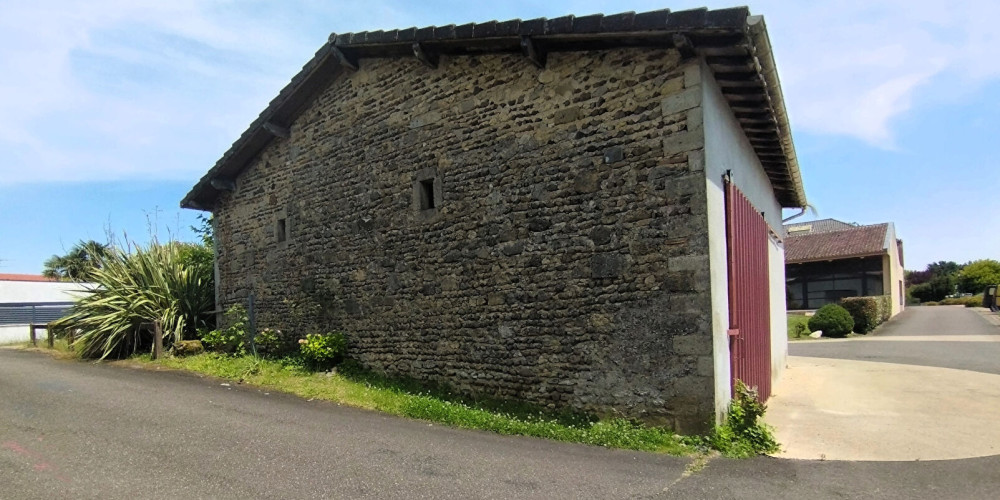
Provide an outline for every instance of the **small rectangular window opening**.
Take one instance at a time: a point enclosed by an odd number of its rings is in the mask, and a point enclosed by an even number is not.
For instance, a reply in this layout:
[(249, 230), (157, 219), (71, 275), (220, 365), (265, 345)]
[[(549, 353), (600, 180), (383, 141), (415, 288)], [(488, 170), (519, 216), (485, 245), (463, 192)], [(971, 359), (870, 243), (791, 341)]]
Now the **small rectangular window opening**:
[(428, 179), (426, 180), (420, 181), (420, 205), (422, 210), (435, 209), (434, 190), (434, 179)]
[(277, 242), (283, 242), (287, 239), (286, 226), (286, 219), (282, 218), (277, 220), (276, 228), (276, 232)]

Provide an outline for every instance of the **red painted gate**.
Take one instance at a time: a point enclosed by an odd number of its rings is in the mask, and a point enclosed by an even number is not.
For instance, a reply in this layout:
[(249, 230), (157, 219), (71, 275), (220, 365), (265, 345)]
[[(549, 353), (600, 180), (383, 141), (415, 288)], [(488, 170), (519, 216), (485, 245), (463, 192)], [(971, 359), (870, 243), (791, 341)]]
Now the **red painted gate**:
[(728, 257), (730, 345), (732, 386), (738, 378), (750, 387), (756, 387), (761, 401), (767, 400), (771, 392), (770, 297), (768, 255), (768, 228), (762, 214), (756, 210), (742, 192), (727, 180), (725, 197), (726, 205), (727, 249)]

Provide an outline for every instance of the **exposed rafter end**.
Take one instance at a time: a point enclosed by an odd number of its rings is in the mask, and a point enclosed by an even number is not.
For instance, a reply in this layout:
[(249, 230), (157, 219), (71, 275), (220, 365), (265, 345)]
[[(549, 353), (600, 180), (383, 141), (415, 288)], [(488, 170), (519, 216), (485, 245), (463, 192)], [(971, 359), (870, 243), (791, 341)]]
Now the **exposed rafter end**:
[(545, 50), (540, 48), (536, 42), (529, 36), (521, 36), (521, 40), (520, 43), (523, 55), (539, 68), (543, 68), (546, 66), (547, 54)]
[(271, 121), (268, 121), (263, 124), (263, 128), (270, 133), (276, 137), (288, 139), (290, 136), (290, 132), (289, 128), (283, 126)]
[(417, 59), (421, 61), (423, 64), (432, 69), (436, 69), (438, 67), (439, 59), (439, 54), (425, 49), (418, 41), (412, 44), (413, 52)]
[(359, 67), (358, 58), (350, 56), (346, 53), (339, 47), (333, 46), (331, 49), (333, 54), (341, 65), (355, 71), (357, 71)]
[(673, 46), (679, 51), (682, 59), (687, 59), (695, 56), (694, 46), (689, 37), (678, 33), (672, 35)]
[(220, 177), (216, 177), (211, 179), (210, 183), (212, 187), (218, 190), (223, 191), (230, 192), (235, 191), (236, 186), (234, 180)]

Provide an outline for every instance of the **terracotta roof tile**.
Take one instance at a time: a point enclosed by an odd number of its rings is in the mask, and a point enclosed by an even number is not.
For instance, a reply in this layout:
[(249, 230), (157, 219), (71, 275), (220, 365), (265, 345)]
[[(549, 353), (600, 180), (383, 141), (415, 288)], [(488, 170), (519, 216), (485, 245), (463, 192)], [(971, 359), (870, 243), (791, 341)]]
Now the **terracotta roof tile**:
[(798, 223), (785, 224), (784, 229), (789, 236), (799, 236), (807, 234), (815, 234), (815, 233), (836, 231), (854, 228), (859, 226), (856, 224), (851, 224), (834, 219), (828, 218)]
[(11, 281), (34, 282), (54, 282), (59, 281), (58, 279), (45, 277), (40, 275), (20, 274), (0, 274), (0, 281)]
[(792, 263), (880, 254), (885, 253), (885, 242), (888, 223), (854, 227), (848, 229), (795, 236), (789, 235), (785, 240), (785, 257), (786, 263)]

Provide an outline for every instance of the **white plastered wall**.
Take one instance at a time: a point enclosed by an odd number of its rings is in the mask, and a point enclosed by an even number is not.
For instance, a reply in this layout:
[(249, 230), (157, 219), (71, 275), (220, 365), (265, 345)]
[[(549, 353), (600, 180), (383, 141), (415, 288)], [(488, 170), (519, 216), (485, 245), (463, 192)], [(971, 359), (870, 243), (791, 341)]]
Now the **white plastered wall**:
[(0, 281), (0, 303), (25, 302), (68, 302), (73, 300), (81, 294), (84, 289), (84, 285), (72, 282), (30, 281)]
[[(42, 282), (20, 281), (0, 281), (0, 303), (49, 302), (69, 302), (82, 294), (83, 285), (71, 282)], [(29, 337), (28, 327), (24, 325), (0, 325), (0, 345), (4, 344), (24, 342), (28, 341)]]
[[(730, 363), (729, 350), (728, 265), (726, 239), (724, 186), (723, 177), (727, 171), (731, 172), (732, 180), (758, 210), (763, 212), (766, 221), (771, 228), (781, 231), (781, 209), (770, 183), (753, 149), (706, 65), (700, 67), (703, 92), (702, 102), (705, 139), (705, 168), (707, 189), (709, 244), (715, 388), (715, 402), (717, 418), (721, 418), (727, 409), (730, 399)], [(785, 314), (785, 282), (783, 245), (771, 236), (768, 251), (770, 285), (772, 369), (772, 382), (778, 378), (785, 367), (787, 352), (787, 338)]]

